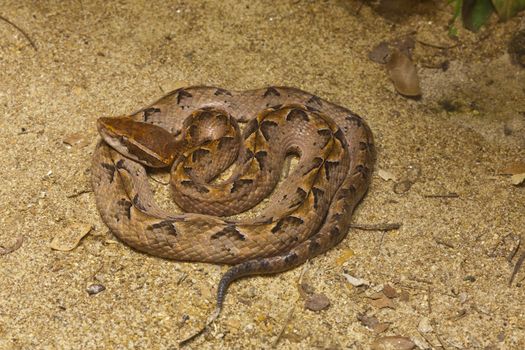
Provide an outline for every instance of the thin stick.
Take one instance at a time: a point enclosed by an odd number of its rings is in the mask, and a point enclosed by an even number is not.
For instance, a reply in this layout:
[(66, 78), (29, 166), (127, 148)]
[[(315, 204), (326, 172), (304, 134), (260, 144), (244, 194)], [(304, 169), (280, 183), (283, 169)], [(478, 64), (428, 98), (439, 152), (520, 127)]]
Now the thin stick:
[(456, 193), (450, 193), (446, 194), (433, 194), (423, 195), (423, 197), (428, 198), (459, 198), (459, 195)]
[(523, 264), (523, 263), (525, 260), (525, 251), (519, 258), (515, 265), (509, 281), (509, 287), (511, 286), (514, 279), (517, 273)]
[(364, 230), (377, 231), (384, 231), (395, 230), (400, 228), (402, 224), (400, 223), (383, 223), (381, 224), (351, 224), (350, 227), (352, 228)]
[(35, 44), (28, 34), (14, 23), (12, 22), (8, 19), (0, 15), (0, 19), (14, 27), (17, 30), (22, 34), (34, 49), (36, 52), (37, 50), (37, 48)]

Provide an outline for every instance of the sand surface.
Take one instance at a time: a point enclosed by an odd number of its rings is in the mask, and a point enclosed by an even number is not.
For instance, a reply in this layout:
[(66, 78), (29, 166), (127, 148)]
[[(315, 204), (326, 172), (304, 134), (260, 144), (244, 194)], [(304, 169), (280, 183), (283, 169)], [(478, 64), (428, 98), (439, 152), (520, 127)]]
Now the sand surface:
[[(10, 247), (23, 237), (21, 248), (0, 257), (0, 349), (177, 349), (179, 341), (200, 327), (214, 306), (215, 287), (226, 266), (167, 261), (136, 252), (118, 241), (99, 218), (90, 184), (90, 159), (98, 138), (95, 125), (97, 117), (131, 113), (178, 87), (200, 83), (238, 90), (281, 84), (298, 87), (348, 107), (366, 118), (374, 133), (379, 155), (370, 191), (353, 216), (357, 224), (401, 223), (400, 229), (388, 231), (351, 230), (347, 238), (335, 248), (298, 269), (277, 275), (240, 280), (231, 287), (222, 316), (205, 334), (186, 347), (198, 349), (369, 349), (375, 340), (388, 336), (406, 336), (421, 349), (525, 349), (525, 269), (520, 269), (509, 286), (512, 270), (525, 251), (525, 187), (512, 186), (510, 177), (498, 172), (513, 161), (525, 161), (525, 69), (512, 64), (506, 50), (509, 39), (525, 22), (524, 14), (501, 24), (494, 19), (477, 35), (460, 29), (458, 42), (446, 37), (451, 11), (442, 1), (425, 1), (397, 12), (380, 5), (362, 5), (360, 1), (163, 1), (76, 1), (72, 2), (3, 0), (0, 13), (27, 33), (34, 45), (10, 24), (0, 20), (0, 228), (0, 246)], [(418, 68), (423, 94), (419, 101), (397, 95), (383, 65), (368, 60), (368, 53), (380, 42), (407, 37), (414, 39), (413, 59)], [(329, 308), (316, 312), (307, 310), (296, 285), (302, 270), (306, 287), (330, 299)], [(61, 251), (50, 248), (74, 243), (75, 237), (92, 229), (74, 250)], [(353, 287), (343, 274), (366, 280), (368, 285)], [(87, 287), (103, 284), (105, 291), (89, 296)], [(380, 169), (397, 179), (388, 181), (378, 175)]]

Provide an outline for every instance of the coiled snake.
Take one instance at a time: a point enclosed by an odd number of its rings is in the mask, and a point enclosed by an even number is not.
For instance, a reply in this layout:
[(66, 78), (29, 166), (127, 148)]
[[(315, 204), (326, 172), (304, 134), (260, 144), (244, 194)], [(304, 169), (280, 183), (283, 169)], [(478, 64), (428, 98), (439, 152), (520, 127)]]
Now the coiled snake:
[[(217, 315), (221, 308), (227, 288), (232, 281), (247, 275), (275, 273), (293, 268), (336, 245), (347, 233), (353, 209), (367, 190), (375, 157), (371, 131), (363, 120), (353, 112), (295, 88), (279, 87), (237, 92), (214, 87), (192, 87), (176, 90), (144, 109), (125, 117), (98, 119), (98, 129), (103, 139), (95, 150), (92, 167), (92, 180), (98, 209), (105, 223), (118, 238), (135, 249), (160, 257), (178, 260), (232, 264), (219, 283), (217, 298)], [(157, 205), (148, 182), (146, 167), (170, 167), (175, 202), (186, 212), (182, 214), (169, 213)], [(251, 208), (268, 195), (271, 203), (254, 219), (240, 221), (220, 217), (233, 215)], [(274, 189), (280, 178), (283, 162), (290, 153), (299, 156), (298, 164), (281, 185)], [(234, 171), (230, 178), (221, 182), (213, 180), (233, 163)]]

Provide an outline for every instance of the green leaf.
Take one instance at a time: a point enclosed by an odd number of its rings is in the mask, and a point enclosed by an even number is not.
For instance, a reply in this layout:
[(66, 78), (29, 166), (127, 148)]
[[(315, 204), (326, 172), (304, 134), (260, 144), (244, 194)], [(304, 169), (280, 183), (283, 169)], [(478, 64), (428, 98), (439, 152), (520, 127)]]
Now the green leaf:
[(479, 30), (481, 26), (485, 23), (493, 11), (494, 9), (491, 0), (464, 0), (462, 7), (462, 18), (464, 27), (470, 30), (475, 32)]
[(525, 9), (525, 0), (492, 0), (492, 4), (493, 4), (500, 19), (504, 21), (514, 16), (518, 12)]

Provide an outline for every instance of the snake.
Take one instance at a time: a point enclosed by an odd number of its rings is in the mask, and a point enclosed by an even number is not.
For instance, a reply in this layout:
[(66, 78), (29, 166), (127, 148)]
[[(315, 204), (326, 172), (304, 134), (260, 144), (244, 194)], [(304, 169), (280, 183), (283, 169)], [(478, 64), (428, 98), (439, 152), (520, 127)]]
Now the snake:
[[(261, 89), (236, 91), (210, 86), (194, 86), (176, 89), (148, 106), (128, 115), (98, 118), (97, 125), (101, 138), (94, 151), (92, 162), (92, 183), (97, 207), (103, 221), (122, 242), (139, 251), (166, 259), (231, 265), (221, 278), (217, 288), (216, 311), (220, 313), (228, 287), (234, 281), (245, 276), (277, 273), (291, 269), (337, 245), (349, 231), (352, 212), (368, 189), (376, 156), (372, 133), (366, 122), (357, 113), (297, 88), (273, 86)], [(170, 184), (175, 202), (182, 209), (182, 213), (171, 212), (158, 204), (149, 181), (150, 172), (155, 168), (170, 169)], [(259, 205), (268, 202), (255, 217), (238, 219), (235, 215)], [(291, 155), (298, 158), (297, 164), (283, 180), (282, 169)], [(221, 180), (221, 175), (229, 171), (230, 175)]]

